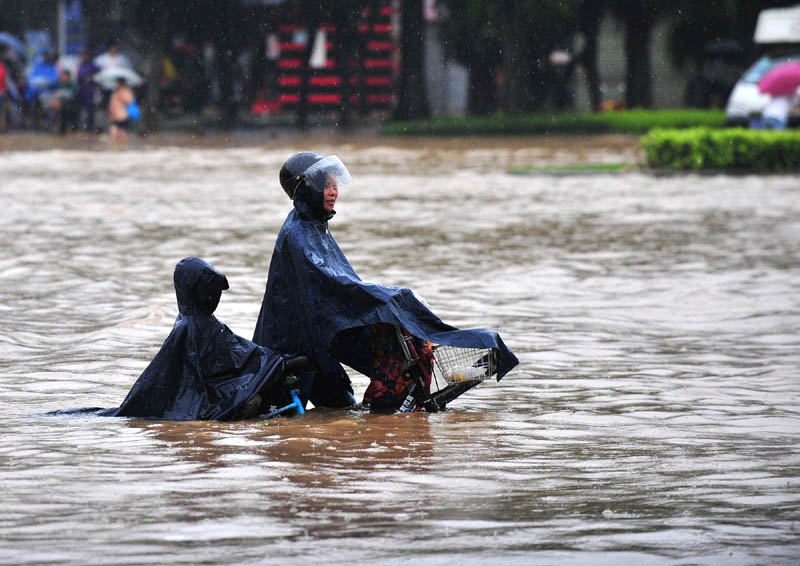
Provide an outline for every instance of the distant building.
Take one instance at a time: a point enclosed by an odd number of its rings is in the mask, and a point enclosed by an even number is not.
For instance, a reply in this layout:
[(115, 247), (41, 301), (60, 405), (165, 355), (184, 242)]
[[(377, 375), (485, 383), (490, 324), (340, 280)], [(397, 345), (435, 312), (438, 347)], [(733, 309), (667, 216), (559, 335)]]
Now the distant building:
[(350, 65), (350, 102), (353, 108), (362, 111), (390, 109), (393, 101), (394, 88), (396, 45), (394, 37), (393, 10), (391, 0), (381, 0), (375, 12), (368, 7), (362, 8), (358, 31), (357, 61), (343, 61), (336, 50), (336, 39), (337, 27), (335, 22), (323, 21), (311, 38), (298, 12), (287, 5), (276, 5), (277, 29), (275, 51), (269, 55), (277, 58), (277, 102), (281, 109), (293, 110), (300, 101), (303, 70), (306, 63), (302, 59), (308, 47), (308, 42), (314, 42), (308, 64), (308, 77), (307, 100), (310, 108), (315, 110), (336, 109), (342, 106), (345, 69), (343, 65)]

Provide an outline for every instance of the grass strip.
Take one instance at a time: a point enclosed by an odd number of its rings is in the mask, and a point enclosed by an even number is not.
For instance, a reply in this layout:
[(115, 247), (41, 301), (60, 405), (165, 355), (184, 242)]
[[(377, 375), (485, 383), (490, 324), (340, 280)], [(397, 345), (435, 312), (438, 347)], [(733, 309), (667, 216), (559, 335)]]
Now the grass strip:
[(632, 169), (635, 165), (627, 163), (577, 163), (574, 164), (551, 166), (516, 167), (509, 170), (510, 174), (526, 175), (545, 174), (590, 174), (613, 173), (623, 172)]
[(725, 126), (725, 113), (719, 110), (683, 109), (638, 110), (591, 113), (532, 114), (514, 115), (500, 113), (482, 117), (460, 116), (445, 116), (422, 120), (389, 122), (381, 130), (381, 135), (392, 136), (534, 135), (566, 134), (571, 135), (596, 134), (643, 134), (654, 128), (682, 128), (697, 127), (720, 128)]

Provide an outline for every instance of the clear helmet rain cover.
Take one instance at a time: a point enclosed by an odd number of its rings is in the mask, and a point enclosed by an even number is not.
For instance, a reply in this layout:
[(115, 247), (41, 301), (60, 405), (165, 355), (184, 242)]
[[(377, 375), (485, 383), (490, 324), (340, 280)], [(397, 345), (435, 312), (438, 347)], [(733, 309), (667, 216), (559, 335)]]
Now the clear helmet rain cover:
[(352, 179), (350, 174), (343, 162), (335, 155), (330, 155), (315, 163), (305, 170), (303, 175), (307, 184), (312, 187), (314, 191), (323, 192), (326, 186), (334, 183), (337, 187), (351, 183)]

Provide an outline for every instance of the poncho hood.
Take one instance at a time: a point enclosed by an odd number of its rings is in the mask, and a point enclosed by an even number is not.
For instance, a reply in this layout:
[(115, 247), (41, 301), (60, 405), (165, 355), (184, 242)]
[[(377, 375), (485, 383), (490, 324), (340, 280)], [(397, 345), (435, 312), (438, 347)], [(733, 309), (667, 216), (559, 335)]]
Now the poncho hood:
[(202, 259), (195, 257), (189, 257), (180, 261), (174, 270), (173, 279), (180, 313), (186, 315), (210, 315), (216, 310), (222, 291), (228, 289), (229, 285), (226, 276)]

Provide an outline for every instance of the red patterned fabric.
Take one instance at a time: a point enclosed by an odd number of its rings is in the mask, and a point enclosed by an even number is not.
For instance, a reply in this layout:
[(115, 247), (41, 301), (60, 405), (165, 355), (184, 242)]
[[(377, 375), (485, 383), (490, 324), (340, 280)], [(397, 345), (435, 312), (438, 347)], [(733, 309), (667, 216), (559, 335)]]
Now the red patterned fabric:
[[(335, 342), (331, 353), (340, 361), (370, 377), (370, 383), (365, 392), (363, 402), (373, 409), (398, 409), (405, 399), (413, 382), (413, 377), (406, 377), (407, 360), (399, 341), (395, 327), (389, 324), (377, 324), (370, 327), (363, 327), (340, 333)], [(432, 374), (432, 343), (414, 338), (412, 343), (419, 358), (419, 367), (422, 372), (426, 390), (429, 394)]]

